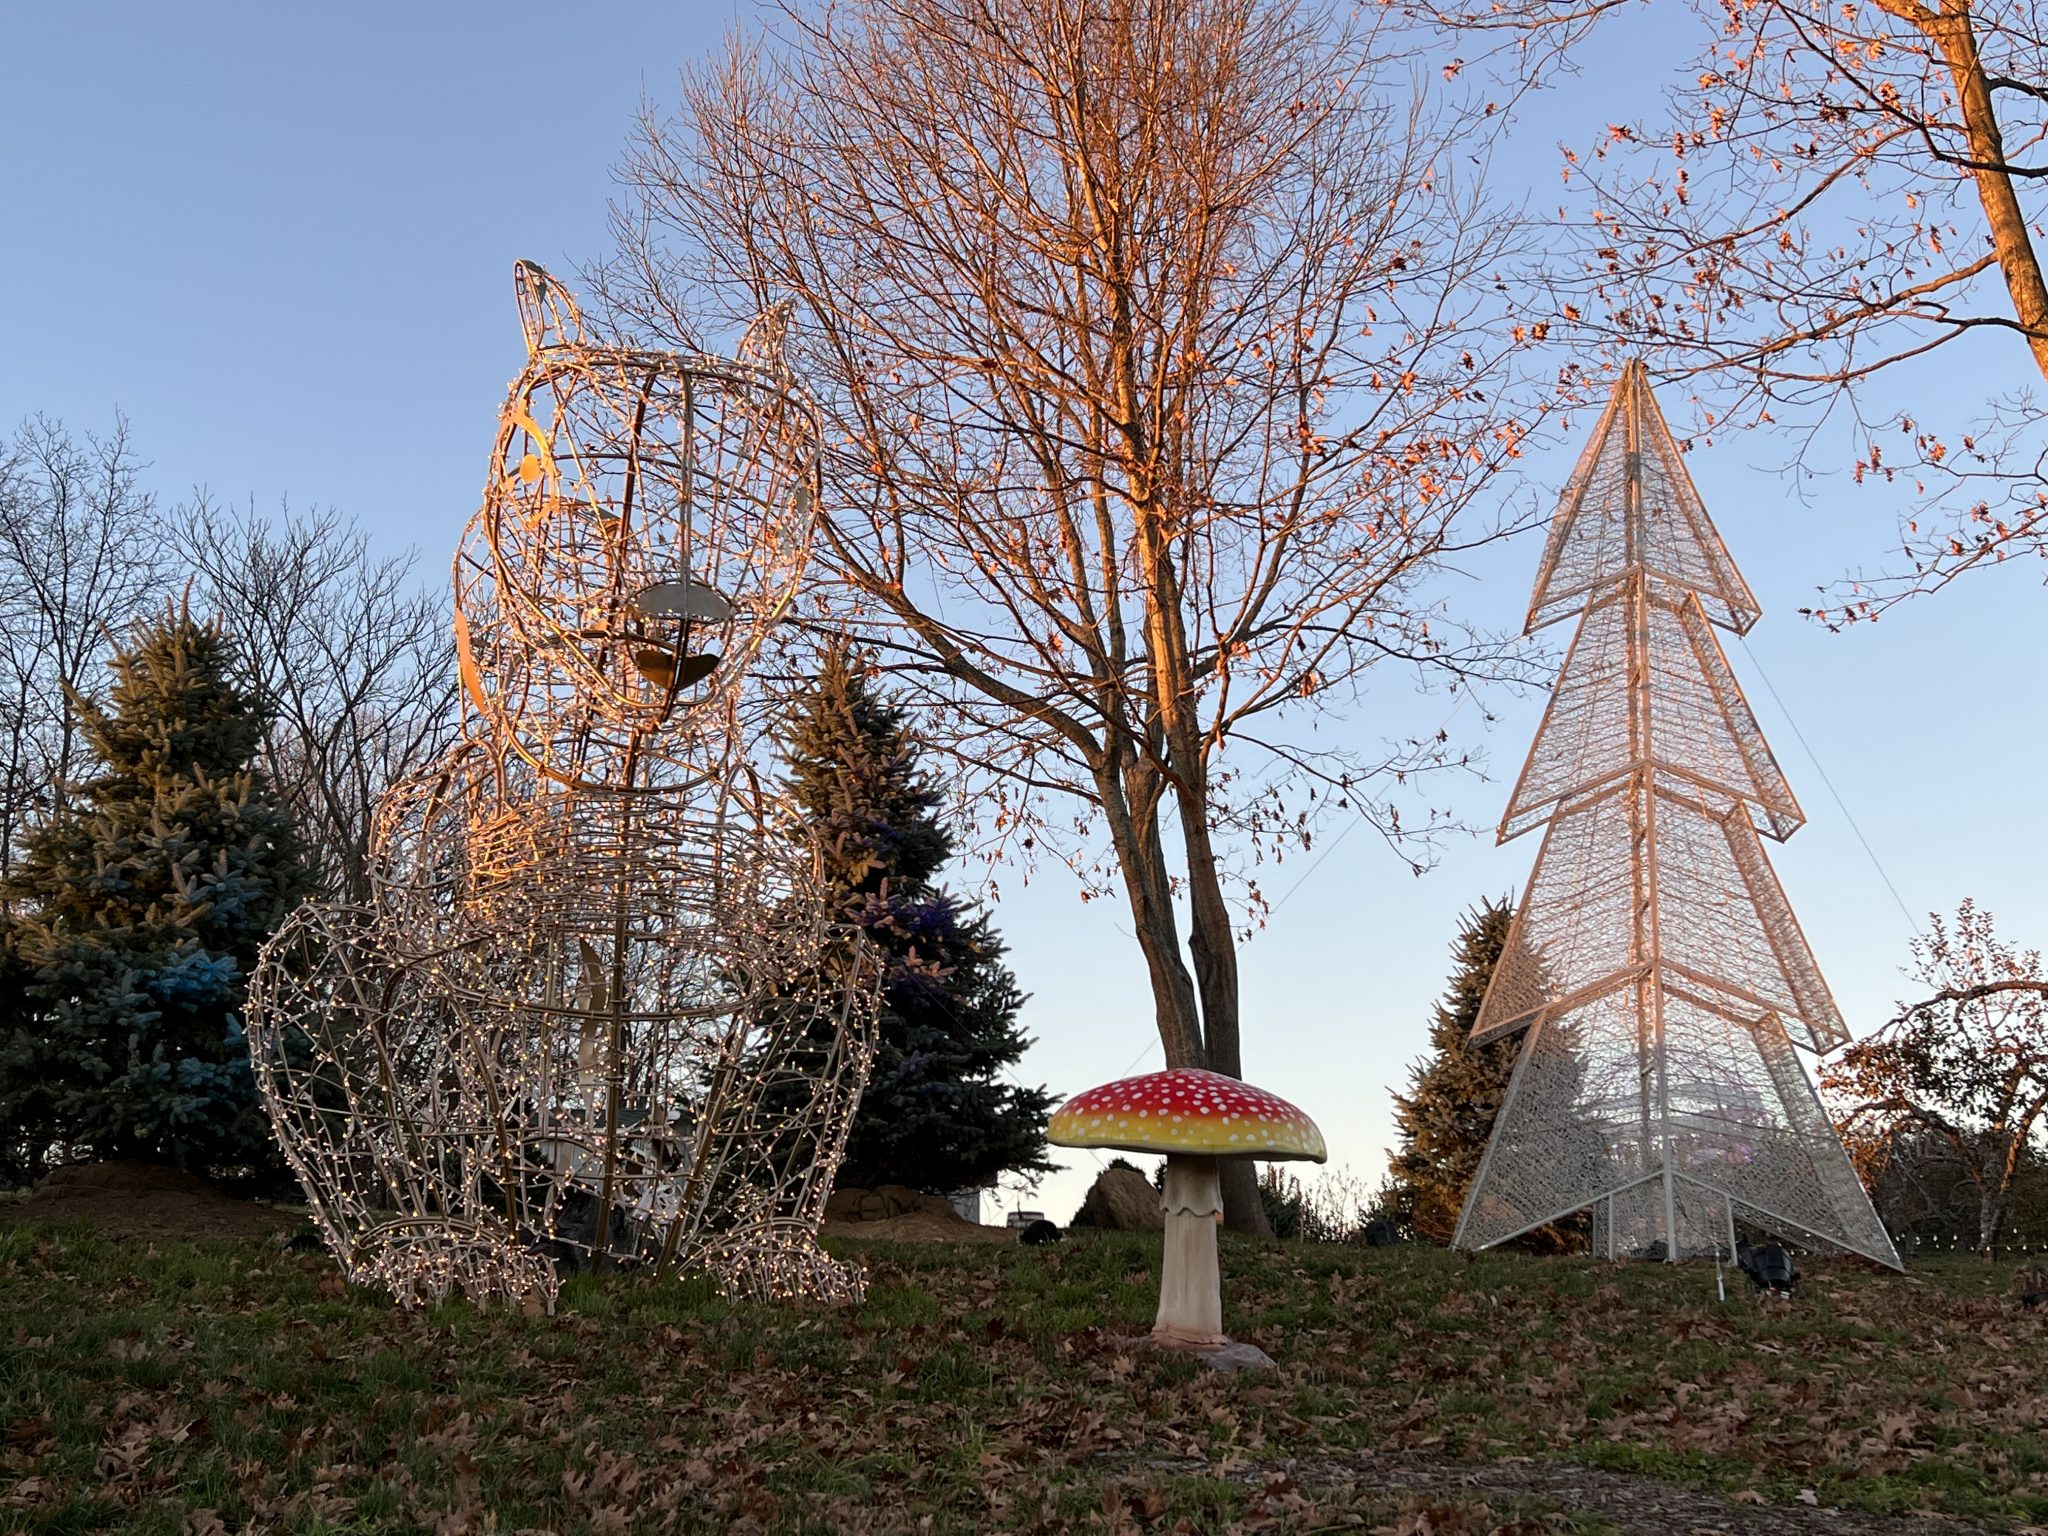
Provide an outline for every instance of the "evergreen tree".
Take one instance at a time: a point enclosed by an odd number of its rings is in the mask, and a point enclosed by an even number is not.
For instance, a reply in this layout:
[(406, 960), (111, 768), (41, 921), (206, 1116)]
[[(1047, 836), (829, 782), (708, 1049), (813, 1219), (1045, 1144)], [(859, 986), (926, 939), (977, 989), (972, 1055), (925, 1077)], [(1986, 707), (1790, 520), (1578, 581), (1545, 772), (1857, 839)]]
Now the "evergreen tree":
[(252, 764), (262, 723), (256, 705), (231, 682), (222, 635), (178, 607), (135, 631), (113, 659), (109, 703), (76, 700), (80, 732), (98, 772), (68, 786), (58, 808), (31, 831), (21, 865), (5, 891), (10, 914), (0, 944), (20, 983), (17, 1012), (0, 1023), (0, 1122), (15, 1127), (35, 1161), (53, 1148), (87, 1147), (98, 1156), (141, 1157), (213, 1172), (271, 1164), (268, 1128), (255, 1094), (241, 1023), (245, 984), (260, 946), (306, 889), (306, 876), (292, 819)]
[(934, 1192), (987, 1185), (1003, 1171), (1047, 1168), (1043, 1133), (1052, 1095), (995, 1080), (1029, 1045), (1014, 1017), (1025, 998), (1002, 959), (1005, 948), (985, 914), (968, 909), (934, 883), (952, 851), (952, 836), (938, 816), (942, 796), (923, 771), (900, 709), (876, 694), (844, 649), (834, 649), (793, 710), (787, 753), (793, 798), (822, 845), (826, 880), (849, 919), (879, 951), (885, 967), (878, 1055), (850, 1135), (838, 1182), (851, 1188), (892, 1182)]
[[(14, 1187), (34, 1182), (42, 1170), (41, 1152), (44, 1144), (40, 1127), (24, 1123), (10, 1111), (4, 1065), (0, 1066), (0, 1187)], [(26, 996), (29, 973), (18, 953), (17, 926), (0, 908), (0, 1064), (5, 1063), (7, 1046), (32, 1017)]]
[(1485, 900), (1464, 917), (1452, 953), (1454, 967), (1447, 992), (1436, 1006), (1430, 1029), (1430, 1055), (1412, 1069), (1408, 1095), (1394, 1095), (1400, 1147), (1391, 1161), (1391, 1214), (1418, 1238), (1439, 1243), (1451, 1241), (1466, 1194), (1486, 1146), (1520, 1048), (1519, 1035), (1474, 1048), (1468, 1041), (1488, 984), (1508, 937), (1513, 913), (1506, 903)]

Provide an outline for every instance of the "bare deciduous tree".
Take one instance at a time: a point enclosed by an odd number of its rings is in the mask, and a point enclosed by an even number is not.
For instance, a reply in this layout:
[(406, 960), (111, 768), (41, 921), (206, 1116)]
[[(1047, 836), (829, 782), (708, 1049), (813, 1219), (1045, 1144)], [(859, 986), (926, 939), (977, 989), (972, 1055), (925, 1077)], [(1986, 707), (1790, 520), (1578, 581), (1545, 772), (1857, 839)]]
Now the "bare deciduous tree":
[[(1516, 451), (1522, 430), (1500, 398), (1512, 344), (1487, 311), (1510, 231), (1457, 178), (1466, 116), (1427, 102), (1385, 12), (1241, 0), (841, 0), (785, 17), (774, 41), (686, 74), (679, 117), (648, 116), (623, 168), (622, 256), (601, 278), (619, 322), (681, 342), (787, 299), (789, 360), (822, 397), (835, 450), (826, 538), (834, 626), (859, 628), (927, 704), (934, 731), (985, 797), (991, 830), (1025, 848), (1048, 843), (1129, 903), (1169, 1064), (1241, 1070), (1237, 924), (1259, 901), (1247, 861), (1309, 835), (1322, 812), (1358, 814), (1399, 835), (1392, 783), (1443, 758), (1438, 740), (1347, 750), (1316, 725), (1383, 663), (1456, 681), (1495, 662), (1495, 650), (1447, 622), (1421, 584), (1461, 537), (1453, 521)], [(1227, 1164), (1230, 1224), (1263, 1228), (1250, 1167)]]
[(424, 766), (446, 745), (454, 664), (445, 600), (414, 582), (415, 556), (378, 558), (362, 528), (330, 512), (269, 522), (249, 513), (228, 513), (202, 495), (172, 520), (178, 558), (191, 577), (194, 606), (219, 618), (243, 675), (267, 709), (263, 756), (272, 781), (295, 812), (321, 887), (339, 900), (364, 898), (369, 825), (377, 796), (391, 783)]
[(37, 416), (22, 424), (0, 451), (0, 881), (13, 871), (26, 823), (56, 806), (74, 767), (78, 737), (70, 699), (95, 681), (110, 640), (161, 596), (166, 568), (154, 499), (138, 485), (140, 466), (130, 447), (125, 422), (103, 438), (75, 438), (58, 422)]
[[(1850, 590), (1829, 623), (1868, 617), (1902, 597), (1945, 585), (1963, 571), (2025, 553), (2048, 557), (2048, 415), (2030, 389), (1961, 404), (1979, 420), (1941, 422), (1939, 404), (1901, 413), (1875, 404), (1876, 376), (1967, 346), (1981, 366), (2005, 355), (2022, 381), (2048, 374), (2048, 294), (2038, 250), (2048, 169), (2048, 17), (2034, 0), (1694, 0), (1699, 52), (1663, 123), (1616, 123), (1567, 173), (1579, 185), (1585, 266), (1558, 275), (1574, 332), (1656, 350), (1667, 367), (1697, 375), (1712, 404), (1707, 420), (1774, 420), (1806, 428), (1845, 408), (1856, 423), (1855, 475), (1907, 492), (1901, 569)], [(1452, 13), (1472, 36), (1510, 36), (1531, 66), (1568, 59), (1595, 19), (1639, 0), (1511, 0)]]
[(2030, 1145), (2048, 1121), (2048, 982), (2039, 951), (2016, 951), (1997, 938), (1991, 915), (1965, 901), (1951, 924), (1935, 913), (1926, 938), (1914, 940), (1915, 976), (1928, 990), (1877, 1033), (1850, 1046), (1822, 1072), (1822, 1085), (1848, 1102), (1844, 1131), (1868, 1165), (1894, 1151), (1924, 1158), (1928, 1143), (1944, 1148), (1978, 1198), (1978, 1247), (1988, 1255), (1996, 1241), (2015, 1180), (2025, 1166)]
[(361, 896), (368, 809), (384, 785), (430, 759), (440, 747), (453, 668), (443, 602), (415, 588), (412, 557), (378, 559), (361, 529), (330, 514), (271, 522), (224, 512), (204, 498), (165, 516), (147, 491), (123, 421), (106, 438), (72, 436), (61, 424), (39, 417), (26, 422), (0, 450), (0, 878), (10, 872), (26, 821), (58, 807), (74, 768), (77, 734), (72, 698), (95, 687), (110, 640), (182, 582), (198, 610), (222, 619), (246, 681), (272, 712), (264, 746), (269, 768), (298, 813), (323, 882), (345, 897)]

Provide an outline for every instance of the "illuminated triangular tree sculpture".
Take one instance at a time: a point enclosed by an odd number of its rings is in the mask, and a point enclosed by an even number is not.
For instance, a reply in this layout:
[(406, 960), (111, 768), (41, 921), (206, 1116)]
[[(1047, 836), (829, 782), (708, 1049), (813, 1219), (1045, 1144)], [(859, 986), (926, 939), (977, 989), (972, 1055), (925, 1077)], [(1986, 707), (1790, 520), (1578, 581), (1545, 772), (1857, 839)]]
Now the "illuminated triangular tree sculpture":
[(1766, 857), (1758, 834), (1783, 840), (1804, 821), (1710, 626), (1744, 634), (1761, 613), (1707, 515), (1638, 363), (1629, 363), (1559, 502), (1529, 611), (1529, 631), (1579, 614), (1579, 627), (1498, 833), (1503, 842), (1543, 825), (1543, 843), (1471, 1036), (1476, 1043), (1525, 1032), (1519, 1059), (1459, 1222), (1455, 1246), (1478, 1249), (1589, 1208), (1596, 1251), (1611, 1257), (1680, 1258), (1732, 1250), (1737, 1222), (1898, 1266), (1897, 1256), (1793, 1048), (1823, 1053), (1847, 1041), (1847, 1030)]

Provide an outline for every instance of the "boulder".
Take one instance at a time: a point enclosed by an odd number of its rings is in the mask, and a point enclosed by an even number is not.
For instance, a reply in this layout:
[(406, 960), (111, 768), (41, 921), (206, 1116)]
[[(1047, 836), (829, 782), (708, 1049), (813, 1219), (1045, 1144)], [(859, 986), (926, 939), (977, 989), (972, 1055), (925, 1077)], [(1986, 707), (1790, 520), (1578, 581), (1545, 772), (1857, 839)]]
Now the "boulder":
[(1110, 1167), (1101, 1172), (1088, 1192), (1073, 1224), (1123, 1231), (1164, 1231), (1164, 1212), (1162, 1198), (1142, 1173), (1130, 1168)]
[(877, 1222), (908, 1216), (925, 1216), (959, 1222), (958, 1214), (947, 1196), (924, 1193), (899, 1184), (886, 1184), (873, 1189), (846, 1187), (835, 1189), (825, 1204), (825, 1220), (842, 1223)]
[(881, 1194), (876, 1191), (854, 1187), (834, 1189), (826, 1204), (825, 1217), (828, 1221), (846, 1222), (879, 1221), (891, 1214)]
[(885, 1217), (894, 1217), (924, 1210), (924, 1197), (921, 1192), (899, 1184), (883, 1184), (876, 1187), (875, 1194), (880, 1197), (885, 1207)]

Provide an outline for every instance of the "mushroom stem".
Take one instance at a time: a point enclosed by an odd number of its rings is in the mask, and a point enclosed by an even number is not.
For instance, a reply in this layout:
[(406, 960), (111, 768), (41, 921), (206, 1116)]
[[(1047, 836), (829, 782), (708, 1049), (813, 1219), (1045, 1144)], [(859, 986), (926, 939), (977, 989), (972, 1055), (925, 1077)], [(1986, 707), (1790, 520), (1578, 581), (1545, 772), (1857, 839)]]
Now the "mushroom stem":
[(1205, 1346), (1227, 1343), (1221, 1324), (1220, 1285), (1216, 1228), (1222, 1206), (1217, 1158), (1174, 1154), (1167, 1157), (1164, 1186), (1164, 1248), (1159, 1309), (1152, 1338), (1162, 1345)]

